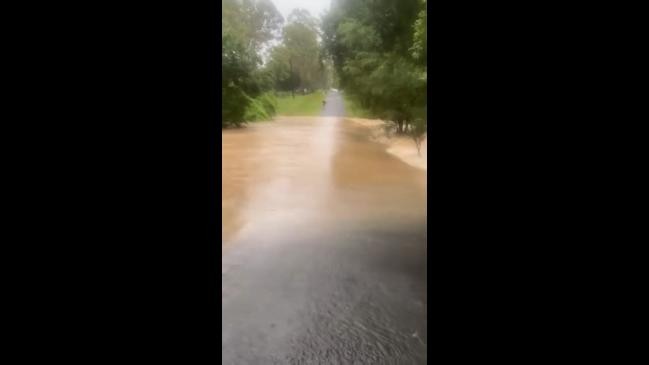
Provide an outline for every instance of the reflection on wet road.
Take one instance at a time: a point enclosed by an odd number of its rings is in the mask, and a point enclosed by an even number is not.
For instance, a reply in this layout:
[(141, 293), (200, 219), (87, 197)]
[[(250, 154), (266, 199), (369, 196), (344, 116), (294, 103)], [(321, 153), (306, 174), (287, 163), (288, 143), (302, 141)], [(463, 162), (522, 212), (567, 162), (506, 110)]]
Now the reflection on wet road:
[(427, 331), (426, 256), (426, 173), (409, 166), (384, 151), (384, 147), (369, 141), (364, 130), (336, 117), (277, 118), (275, 122), (250, 124), (246, 129), (223, 131), (223, 199), (222, 302), (223, 306), (222, 351), (223, 364), (423, 364), (426, 360)]

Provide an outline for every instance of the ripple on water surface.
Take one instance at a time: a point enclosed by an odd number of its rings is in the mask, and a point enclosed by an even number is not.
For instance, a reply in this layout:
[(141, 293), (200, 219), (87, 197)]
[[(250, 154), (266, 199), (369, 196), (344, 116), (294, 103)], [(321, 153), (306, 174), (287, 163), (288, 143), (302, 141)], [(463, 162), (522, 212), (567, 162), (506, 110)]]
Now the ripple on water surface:
[(423, 364), (426, 360), (427, 326), (426, 297), (426, 209), (425, 172), (407, 165), (384, 151), (384, 147), (364, 138), (362, 130), (335, 118), (282, 118), (275, 122), (255, 124), (246, 129), (223, 132), (223, 199), (222, 204), (224, 245), (222, 258), (223, 364)]

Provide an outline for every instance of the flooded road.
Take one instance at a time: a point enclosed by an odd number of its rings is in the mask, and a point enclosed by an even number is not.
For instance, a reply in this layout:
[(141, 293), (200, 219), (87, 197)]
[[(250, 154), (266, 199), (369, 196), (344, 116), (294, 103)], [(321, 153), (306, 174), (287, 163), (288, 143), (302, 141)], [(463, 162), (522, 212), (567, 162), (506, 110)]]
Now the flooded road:
[(427, 336), (426, 249), (426, 172), (410, 166), (384, 151), (384, 147), (368, 140), (366, 130), (337, 117), (280, 117), (274, 122), (250, 124), (246, 129), (223, 131), (223, 158), (222, 339), (222, 359), (224, 364), (424, 364), (426, 360)]

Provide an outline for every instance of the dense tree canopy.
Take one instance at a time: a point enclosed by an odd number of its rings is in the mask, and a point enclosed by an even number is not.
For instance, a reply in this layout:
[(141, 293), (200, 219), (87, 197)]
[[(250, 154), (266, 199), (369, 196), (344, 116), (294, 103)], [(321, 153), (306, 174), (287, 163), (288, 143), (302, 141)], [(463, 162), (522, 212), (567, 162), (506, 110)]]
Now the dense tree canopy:
[(278, 37), (284, 20), (280, 13), (275, 7), (271, 0), (223, 0), (222, 5), (222, 30), (230, 30), (237, 34), (246, 41), (246, 45), (258, 52), (264, 44)]
[(318, 20), (312, 17), (305, 9), (295, 9), (288, 17), (287, 23), (282, 30), (282, 38), (281, 43), (272, 49), (268, 67), (275, 78), (277, 89), (287, 91), (302, 90), (306, 89), (310, 91), (319, 88), (327, 87), (327, 62), (323, 55), (321, 43), (319, 39), (319, 27)]
[(283, 19), (270, 0), (223, 0), (222, 5), (223, 16), (222, 21), (222, 126), (239, 125), (252, 117), (249, 112), (258, 110), (267, 114), (271, 113), (273, 109), (269, 102), (268, 98), (261, 95), (272, 86), (272, 77), (261, 66), (261, 60), (260, 53), (265, 44), (277, 37), (283, 23)]
[[(423, 8), (420, 12), (414, 25), (414, 34), (413, 45), (411, 49), (413, 56), (416, 60), (419, 60), (421, 64), (426, 65), (427, 57), (427, 40), (426, 36), (427, 28), (427, 10)], [(425, 7), (426, 5), (426, 0), (422, 0)]]
[(426, 69), (427, 56), (426, 41), (426, 0), (332, 0), (331, 10), (322, 20), (315, 18), (304, 9), (296, 9), (284, 20), (270, 0), (223, 0), (222, 39), (222, 85), (223, 125), (238, 125), (250, 119), (250, 110), (264, 109), (270, 114), (273, 109), (269, 91), (310, 92), (317, 89), (330, 87), (335, 80), (348, 96), (373, 115), (393, 122), (399, 132), (425, 133), (426, 89), (427, 84)]
[[(384, 119), (394, 121), (399, 132), (405, 132), (413, 122), (425, 119), (426, 94), (425, 45), (426, 19), (425, 2), (420, 0), (338, 0), (332, 2), (332, 9), (323, 21), (323, 36), (327, 52), (331, 55), (343, 89), (347, 93), (375, 115)], [(412, 129), (421, 130), (421, 126)]]
[(261, 117), (268, 118), (274, 113), (273, 98), (269, 91), (311, 91), (328, 86), (332, 79), (332, 66), (322, 51), (319, 20), (311, 16), (306, 10), (296, 9), (289, 15), (286, 23), (273, 4), (271, 0), (222, 0), (222, 122), (223, 126), (237, 126), (247, 121)]

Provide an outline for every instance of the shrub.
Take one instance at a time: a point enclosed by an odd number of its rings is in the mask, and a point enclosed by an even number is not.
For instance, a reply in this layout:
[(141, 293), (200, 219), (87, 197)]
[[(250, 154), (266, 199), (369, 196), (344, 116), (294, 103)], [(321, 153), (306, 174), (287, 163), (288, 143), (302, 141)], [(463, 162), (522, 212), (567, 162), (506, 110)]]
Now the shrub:
[(277, 106), (277, 101), (270, 93), (262, 94), (256, 98), (252, 98), (246, 95), (246, 97), (248, 104), (244, 116), (245, 121), (253, 121), (270, 120), (275, 115)]
[(245, 115), (250, 103), (249, 98), (238, 86), (230, 86), (222, 88), (222, 126), (224, 127), (239, 126), (244, 123), (246, 119)]
[(275, 115), (277, 111), (277, 99), (271, 94), (273, 93), (266, 93), (264, 94), (263, 94), (258, 98), (267, 114), (271, 116), (271, 117)]

